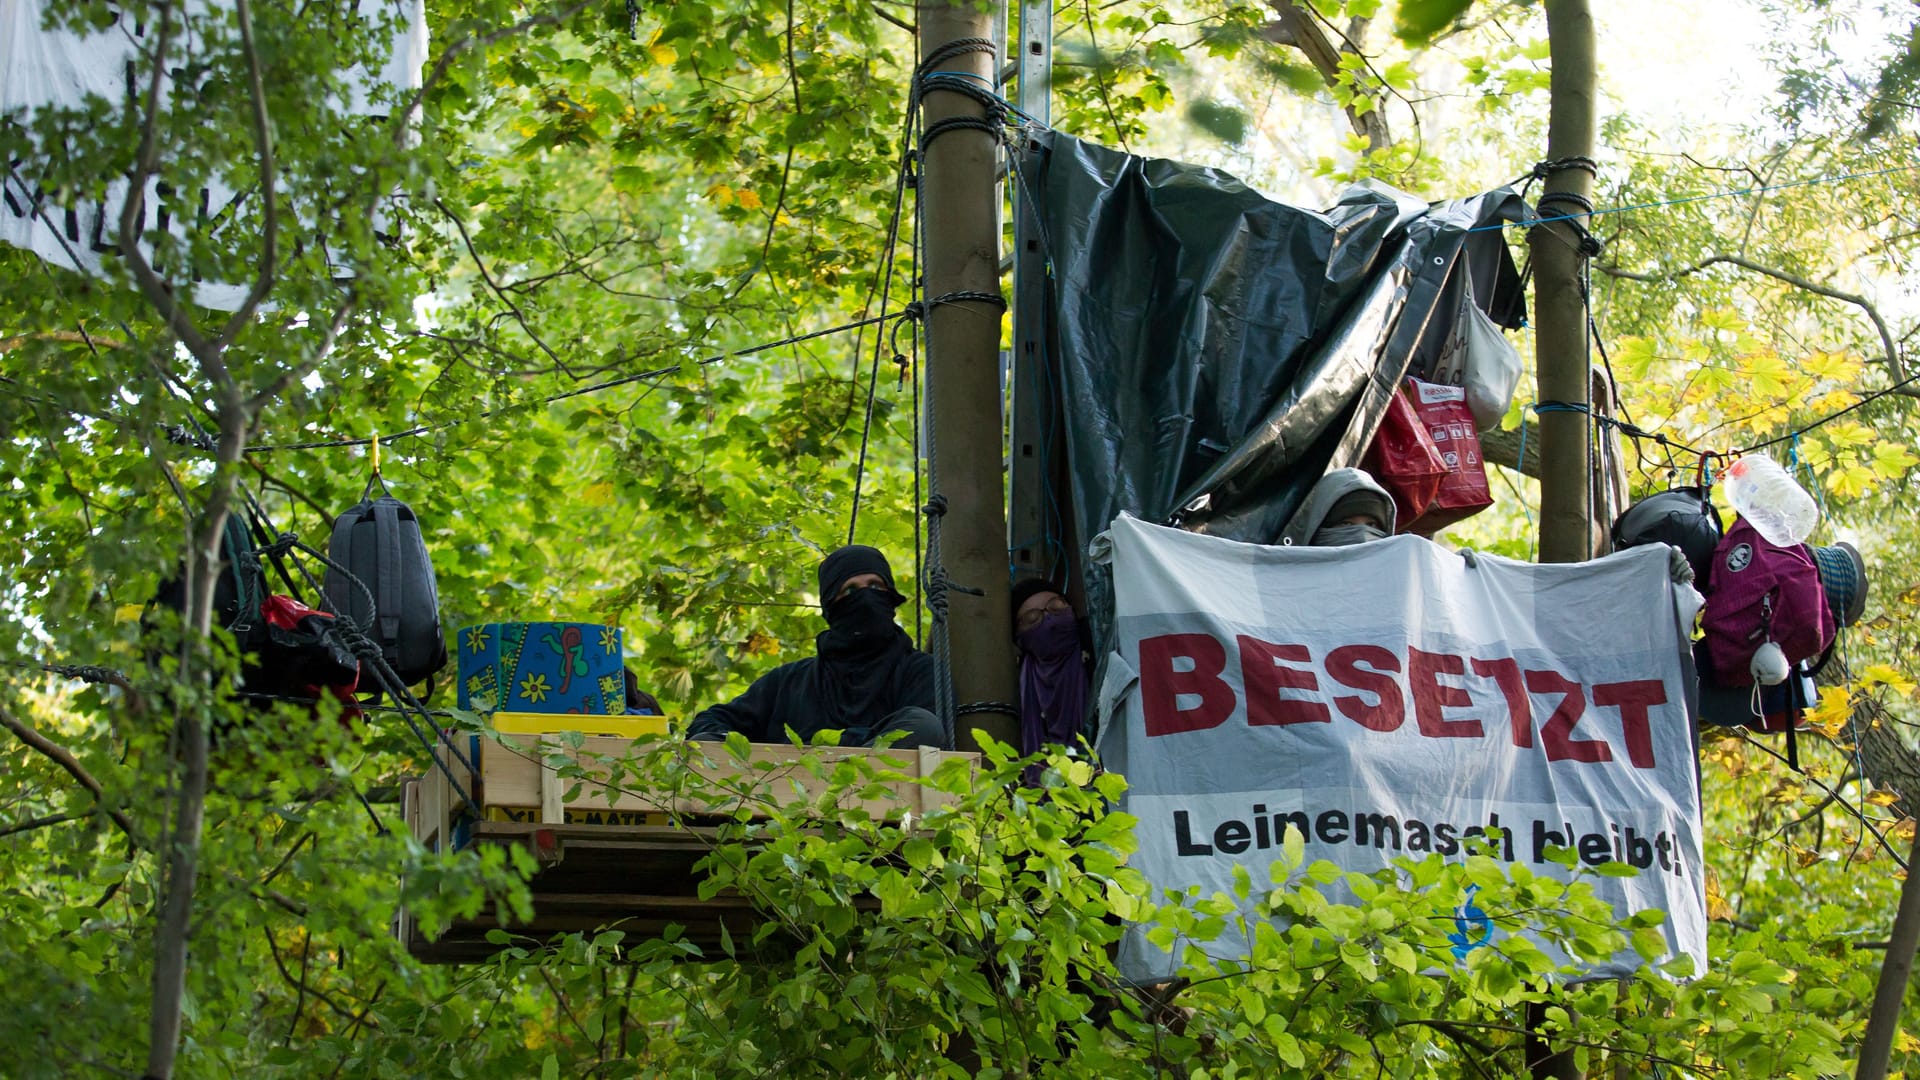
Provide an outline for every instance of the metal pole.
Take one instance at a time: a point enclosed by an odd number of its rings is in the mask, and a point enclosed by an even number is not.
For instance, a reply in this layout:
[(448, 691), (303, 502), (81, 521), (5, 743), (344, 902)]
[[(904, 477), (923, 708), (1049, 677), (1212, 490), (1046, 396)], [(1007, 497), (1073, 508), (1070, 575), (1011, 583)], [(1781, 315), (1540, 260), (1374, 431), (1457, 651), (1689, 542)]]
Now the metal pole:
[[(1002, 388), (999, 344), (1004, 306), (981, 300), (942, 300), (951, 295), (972, 293), (999, 296), (999, 206), (996, 191), (997, 139), (986, 131), (961, 127), (942, 132), (924, 147), (919, 193), (925, 221), (924, 286), (927, 299), (927, 376), (935, 474), (947, 507), (941, 526), (942, 561), (952, 586), (947, 597), (954, 701), (959, 708), (1014, 701), (1015, 683), (1004, 502)], [(969, 38), (992, 39), (993, 9), (965, 0), (921, 0), (917, 7), (921, 55), (930, 57), (950, 43)], [(947, 117), (985, 117), (983, 105), (964, 94), (935, 87), (922, 94), (923, 130), (931, 131)], [(975, 732), (986, 732), (1002, 742), (1015, 742), (1015, 717), (1009, 712), (967, 712), (957, 717), (957, 747), (971, 749)], [(964, 51), (936, 65), (934, 70), (960, 72), (983, 86), (998, 86), (998, 47), (990, 51)]]

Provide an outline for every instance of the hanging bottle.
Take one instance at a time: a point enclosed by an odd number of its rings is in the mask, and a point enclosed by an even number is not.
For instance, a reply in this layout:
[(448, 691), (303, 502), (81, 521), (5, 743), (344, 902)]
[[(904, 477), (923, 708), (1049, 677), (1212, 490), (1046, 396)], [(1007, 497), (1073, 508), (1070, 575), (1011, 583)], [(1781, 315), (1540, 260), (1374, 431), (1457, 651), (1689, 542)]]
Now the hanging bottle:
[(1813, 498), (1777, 463), (1764, 454), (1749, 454), (1734, 461), (1725, 471), (1724, 484), (1730, 503), (1769, 543), (1784, 547), (1804, 543), (1819, 521), (1819, 510)]

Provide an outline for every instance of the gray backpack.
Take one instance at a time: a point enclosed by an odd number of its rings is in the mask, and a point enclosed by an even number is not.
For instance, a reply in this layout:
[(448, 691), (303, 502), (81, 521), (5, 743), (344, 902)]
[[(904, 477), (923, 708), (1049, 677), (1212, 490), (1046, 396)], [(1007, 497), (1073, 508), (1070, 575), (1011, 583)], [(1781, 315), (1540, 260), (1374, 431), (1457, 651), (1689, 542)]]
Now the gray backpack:
[(379, 646), (386, 662), (405, 686), (413, 686), (443, 669), (448, 658), (439, 617), (436, 579), (417, 517), (406, 504), (384, 493), (371, 499), (371, 480), (359, 503), (336, 519), (330, 541), (324, 587), (330, 606), (358, 626)]

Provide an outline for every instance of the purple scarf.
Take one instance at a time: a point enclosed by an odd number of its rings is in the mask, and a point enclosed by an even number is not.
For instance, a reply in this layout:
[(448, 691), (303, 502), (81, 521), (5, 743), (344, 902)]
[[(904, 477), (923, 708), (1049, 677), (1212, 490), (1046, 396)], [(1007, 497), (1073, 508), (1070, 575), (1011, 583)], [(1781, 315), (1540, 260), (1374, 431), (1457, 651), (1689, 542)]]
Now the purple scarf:
[(1020, 747), (1022, 755), (1035, 753), (1045, 744), (1073, 745), (1082, 727), (1086, 714), (1089, 676), (1082, 655), (1078, 620), (1071, 612), (1050, 613), (1038, 625), (1015, 636), (1021, 652), (1021, 714)]

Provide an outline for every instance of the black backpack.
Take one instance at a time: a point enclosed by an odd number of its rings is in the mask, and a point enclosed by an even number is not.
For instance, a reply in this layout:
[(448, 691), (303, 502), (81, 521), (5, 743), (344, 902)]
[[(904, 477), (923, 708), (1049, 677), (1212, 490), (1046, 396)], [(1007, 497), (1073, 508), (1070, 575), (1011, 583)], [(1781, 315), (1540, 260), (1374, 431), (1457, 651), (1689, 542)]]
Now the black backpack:
[[(242, 656), (258, 655), (269, 641), (269, 627), (261, 608), (269, 592), (266, 575), (247, 530), (238, 514), (230, 513), (226, 519), (219, 554), (224, 566), (216, 579), (213, 598), (213, 623), (228, 630), (233, 636)], [(155, 606), (170, 608), (185, 615), (186, 586), (184, 576), (174, 576), (160, 585), (152, 602)]]
[(417, 517), (406, 504), (386, 494), (371, 499), (371, 480), (359, 503), (336, 519), (330, 540), (324, 590), (331, 608), (365, 631), (404, 686), (413, 686), (441, 670), (448, 658), (439, 617), (436, 579)]

